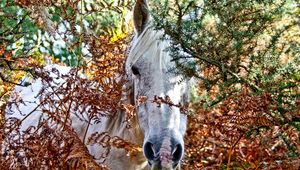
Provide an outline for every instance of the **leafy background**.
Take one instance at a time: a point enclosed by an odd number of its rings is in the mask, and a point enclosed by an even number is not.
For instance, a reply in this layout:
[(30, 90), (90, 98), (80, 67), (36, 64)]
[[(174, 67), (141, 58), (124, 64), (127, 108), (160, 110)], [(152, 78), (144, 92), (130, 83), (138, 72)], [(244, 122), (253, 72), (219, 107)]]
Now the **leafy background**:
[[(278, 0), (274, 1), (264, 0), (251, 1), (241, 0), (236, 1), (192, 0), (149, 0), (154, 26), (165, 31), (165, 38), (173, 40), (169, 50), (177, 66), (169, 71), (179, 74), (199, 80), (192, 91), (192, 98), (188, 115), (189, 121), (186, 137), (186, 151), (182, 169), (299, 169), (300, 96), (299, 92), (300, 72), (300, 3), (295, 0)], [(14, 151), (8, 155), (1, 155), (1, 167), (8, 167), (12, 169), (29, 168), (84, 168), (100, 169), (106, 167), (96, 164), (72, 129), (56, 117), (62, 116), (73, 109), (67, 109), (60, 112), (56, 110), (48, 110), (46, 114), (55, 115), (51, 117), (57, 125), (63, 124), (65, 128), (56, 131), (46, 126), (40, 127), (44, 133), (37, 134), (30, 131), (22, 138), (24, 142), (20, 144), (13, 136), (18, 133), (16, 126), (18, 120), (5, 120), (5, 108), (11, 104), (8, 100), (15, 85), (22, 86), (29, 86), (31, 82), (19, 81), (24, 75), (44, 78), (48, 83), (47, 73), (42, 67), (50, 63), (59, 63), (71, 66), (88, 75), (89, 80), (71, 76), (66, 79), (73, 84), (80, 84), (78, 94), (62, 89), (56, 93), (65, 94), (65, 98), (61, 103), (76, 102), (79, 106), (94, 105), (106, 114), (112, 114), (121, 108), (112, 108), (107, 106), (117, 106), (121, 98), (123, 81), (117, 81), (123, 73), (123, 64), (132, 34), (131, 13), (134, 2), (130, 0), (102, 0), (98, 1), (88, 0), (61, 1), (45, 0), (1, 0), (0, 5), (0, 73), (1, 141), (7, 148)], [(106, 146), (122, 148), (133, 154), (137, 151), (139, 146), (111, 137)], [(96, 81), (99, 88), (107, 90), (104, 92), (91, 90), (90, 81)], [(93, 110), (93, 118), (100, 120), (99, 110)], [(74, 97), (85, 93), (87, 101)], [(94, 94), (102, 97), (103, 103), (94, 103), (98, 100)], [(73, 141), (62, 147), (57, 146), (67, 141)], [(97, 139), (104, 139), (106, 134), (100, 134)], [(28, 158), (31, 163), (27, 165), (23, 164)], [(46, 103), (54, 103), (45, 97)], [(134, 114), (130, 112), (128, 123)], [(50, 140), (54, 138), (56, 143)], [(21, 152), (27, 153), (21, 156)]]

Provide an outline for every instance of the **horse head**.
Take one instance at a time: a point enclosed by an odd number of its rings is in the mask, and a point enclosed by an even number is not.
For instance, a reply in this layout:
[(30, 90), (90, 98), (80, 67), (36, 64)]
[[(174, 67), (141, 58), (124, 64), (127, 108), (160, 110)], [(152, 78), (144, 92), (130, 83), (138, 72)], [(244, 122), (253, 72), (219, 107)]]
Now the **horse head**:
[[(151, 25), (151, 18), (146, 0), (137, 0), (133, 14), (136, 36), (133, 41), (126, 63), (126, 71), (132, 79), (133, 83), (135, 104), (137, 108), (137, 113), (140, 126), (144, 134), (143, 150), (150, 166), (154, 169), (175, 169), (178, 165), (183, 157), (184, 151), (184, 136), (186, 129), (187, 120), (186, 115), (182, 113), (181, 106), (185, 105), (188, 101), (189, 81), (187, 80), (180, 82), (182, 76), (170, 72), (169, 68), (175, 68), (175, 63), (171, 61), (172, 59), (167, 50), (170, 44), (169, 40), (163, 39), (164, 32), (161, 30), (155, 30)], [(141, 103), (141, 99), (147, 99)]]

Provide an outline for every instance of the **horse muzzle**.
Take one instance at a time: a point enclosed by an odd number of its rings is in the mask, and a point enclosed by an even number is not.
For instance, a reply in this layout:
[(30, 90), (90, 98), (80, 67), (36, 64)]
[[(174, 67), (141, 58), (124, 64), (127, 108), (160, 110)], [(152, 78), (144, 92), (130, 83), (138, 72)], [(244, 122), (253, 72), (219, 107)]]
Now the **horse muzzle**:
[(177, 169), (179, 164), (178, 163), (173, 165), (169, 167), (163, 167), (161, 164), (161, 162), (156, 162), (153, 164), (152, 165), (149, 161), (148, 163), (151, 168), (151, 170), (173, 170)]
[(146, 141), (143, 148), (144, 150), (144, 154), (147, 159), (151, 169), (156, 170), (170, 170), (177, 169), (175, 168), (179, 166), (178, 165), (183, 156), (184, 150), (183, 143), (173, 138), (167, 137), (162, 140), (162, 142), (156, 142), (160, 140), (154, 140), (154, 139)]

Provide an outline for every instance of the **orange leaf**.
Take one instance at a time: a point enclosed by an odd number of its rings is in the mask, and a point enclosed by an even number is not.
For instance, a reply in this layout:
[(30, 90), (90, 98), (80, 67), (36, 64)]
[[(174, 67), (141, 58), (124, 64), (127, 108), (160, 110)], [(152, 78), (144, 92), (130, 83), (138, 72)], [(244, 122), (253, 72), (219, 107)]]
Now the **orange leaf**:
[(5, 59), (11, 61), (12, 55), (12, 51), (9, 51), (6, 56)]
[(4, 46), (0, 46), (0, 56), (4, 54), (5, 50), (5, 47)]

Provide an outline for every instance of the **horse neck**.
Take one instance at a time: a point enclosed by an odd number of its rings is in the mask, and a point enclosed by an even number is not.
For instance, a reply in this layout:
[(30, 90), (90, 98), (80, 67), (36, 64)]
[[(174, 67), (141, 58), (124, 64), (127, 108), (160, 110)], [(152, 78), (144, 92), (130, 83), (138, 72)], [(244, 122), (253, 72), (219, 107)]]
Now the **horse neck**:
[[(117, 113), (115, 117), (113, 117), (107, 128), (109, 132), (110, 131), (111, 135), (119, 136), (120, 137), (128, 141), (132, 142), (136, 144), (141, 145), (143, 144), (143, 137), (144, 139), (143, 133), (140, 128), (137, 116), (132, 117), (129, 122), (127, 119), (128, 115), (123, 109), (118, 113)], [(121, 105), (126, 106), (126, 105), (130, 105), (134, 106), (134, 93), (131, 80), (129, 82), (124, 85), (122, 97), (121, 101)]]

